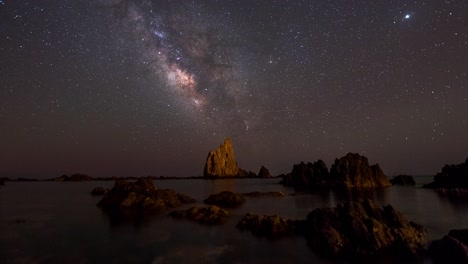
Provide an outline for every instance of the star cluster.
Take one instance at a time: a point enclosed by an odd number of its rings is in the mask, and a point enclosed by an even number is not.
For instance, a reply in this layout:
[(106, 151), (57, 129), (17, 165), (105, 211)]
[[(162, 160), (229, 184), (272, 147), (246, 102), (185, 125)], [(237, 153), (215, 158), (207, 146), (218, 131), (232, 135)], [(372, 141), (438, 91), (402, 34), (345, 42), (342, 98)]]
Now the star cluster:
[(461, 162), (467, 157), (468, 141), (468, 3), (464, 1), (324, 1), (318, 0), (272, 1), (171, 1), (167, 0), (11, 1), (0, 1), (0, 45), (2, 77), (0, 81), (0, 135), (3, 151), (0, 158), (6, 165), (0, 168), (0, 176), (49, 176), (53, 174), (80, 172), (98, 176), (161, 175), (189, 176), (201, 174), (206, 153), (228, 136), (233, 139), (237, 159), (241, 167), (255, 171), (263, 164), (274, 174), (287, 172), (295, 162), (323, 159), (328, 163), (348, 152), (357, 152), (369, 157), (371, 162), (379, 162), (386, 173), (433, 174), (444, 164)]

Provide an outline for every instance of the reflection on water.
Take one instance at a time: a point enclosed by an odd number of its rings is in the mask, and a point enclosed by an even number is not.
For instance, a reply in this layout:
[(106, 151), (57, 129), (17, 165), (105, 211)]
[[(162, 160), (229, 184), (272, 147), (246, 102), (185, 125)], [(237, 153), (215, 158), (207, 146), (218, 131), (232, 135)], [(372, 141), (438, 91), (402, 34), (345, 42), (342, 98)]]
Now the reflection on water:
[(159, 188), (169, 188), (196, 198), (199, 204), (211, 194), (226, 190), (237, 192), (268, 191), (283, 191), (288, 194), (282, 198), (247, 198), (247, 202), (239, 208), (230, 210), (231, 216), (226, 225), (213, 227), (202, 226), (185, 220), (175, 220), (167, 216), (168, 211), (148, 217), (140, 215), (129, 220), (104, 214), (96, 205), (100, 198), (88, 194), (95, 186), (112, 187), (113, 182), (94, 182), (72, 183), (39, 182), (9, 183), (0, 187), (0, 263), (21, 262), (25, 263), (36, 262), (102, 262), (125, 263), (131, 262), (178, 263), (182, 262), (201, 263), (273, 263), (310, 262), (323, 263), (330, 262), (319, 258), (310, 249), (301, 237), (272, 241), (255, 237), (249, 233), (236, 230), (235, 225), (246, 212), (269, 214), (276, 214), (293, 219), (304, 219), (311, 210), (322, 207), (335, 207), (337, 203), (350, 200), (373, 199), (382, 204), (390, 204), (405, 214), (407, 218), (425, 226), (432, 239), (440, 238), (451, 229), (468, 228), (468, 203), (464, 200), (440, 196), (435, 191), (421, 188), (396, 186), (388, 188), (357, 191), (335, 192), (330, 190), (295, 194), (293, 190), (277, 184), (278, 179), (228, 179), (224, 180), (176, 180), (154, 181)]

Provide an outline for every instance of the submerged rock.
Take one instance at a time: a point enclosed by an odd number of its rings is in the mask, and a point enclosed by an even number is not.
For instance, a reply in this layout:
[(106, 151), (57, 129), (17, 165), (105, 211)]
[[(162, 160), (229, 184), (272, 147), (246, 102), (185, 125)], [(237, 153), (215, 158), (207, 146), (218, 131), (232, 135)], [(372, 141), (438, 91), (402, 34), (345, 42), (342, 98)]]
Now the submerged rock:
[(136, 211), (151, 212), (174, 208), (181, 205), (195, 202), (195, 199), (186, 195), (177, 193), (173, 190), (169, 189), (161, 189), (155, 188), (152, 181), (146, 178), (140, 178), (134, 182), (129, 182), (118, 180), (115, 182), (114, 186), (101, 200), (98, 204), (98, 206), (105, 210), (118, 211)]
[(268, 169), (263, 166), (262, 165), (258, 174), (258, 177), (261, 178), (271, 178), (272, 176), (269, 171)]
[(234, 177), (238, 176), (241, 171), (237, 164), (234, 156), (234, 152), (231, 140), (230, 138), (226, 138), (223, 144), (219, 146), (219, 148), (214, 151), (209, 152), (206, 161), (204, 169), (204, 177), (208, 178), (225, 177)]
[(249, 197), (284, 197), (285, 195), (285, 193), (281, 191), (279, 192), (264, 192), (254, 191), (256, 192), (243, 193), (244, 196)]
[(397, 256), (404, 259), (409, 259), (417, 257), (424, 249), (424, 245), (428, 242), (427, 235), (427, 231), (420, 225), (407, 220), (400, 212), (396, 210), (390, 205), (380, 208), (368, 199), (362, 202), (347, 202), (343, 204), (338, 204), (337, 208), (327, 208), (317, 209), (309, 213), (304, 228), (306, 236), (313, 246), (326, 255), (348, 258), (360, 258), (368, 256)]
[(229, 213), (225, 210), (216, 206), (210, 206), (206, 207), (193, 207), (187, 210), (176, 210), (170, 213), (171, 216), (175, 218), (186, 218), (192, 221), (197, 222), (201, 224), (212, 225), (216, 225), (225, 223), (228, 219)]
[(244, 203), (245, 203), (246, 199), (241, 194), (235, 193), (228, 191), (224, 191), (217, 194), (210, 195), (207, 199), (204, 200), (205, 203), (215, 205), (226, 208), (233, 208), (238, 207)]
[(468, 228), (463, 230), (451, 230), (448, 235), (439, 240), (433, 241), (429, 247), (429, 250), (431, 257), (435, 263), (468, 263)]
[(455, 165), (445, 165), (442, 169), (442, 171), (434, 176), (434, 181), (424, 186), (424, 187), (429, 188), (457, 189), (468, 189), (468, 159), (463, 163)]
[(100, 187), (98, 187), (94, 188), (91, 192), (91, 195), (103, 195), (108, 194), (106, 193), (110, 190), (109, 189)]
[(270, 216), (247, 213), (240, 221), (237, 225), (238, 228), (242, 230), (250, 230), (254, 235), (266, 237), (272, 239), (293, 235), (296, 233), (297, 222), (289, 219), (283, 218), (277, 215)]
[(408, 175), (399, 175), (390, 180), (391, 184), (396, 185), (410, 186), (414, 186), (416, 184), (414, 179), (412, 176)]

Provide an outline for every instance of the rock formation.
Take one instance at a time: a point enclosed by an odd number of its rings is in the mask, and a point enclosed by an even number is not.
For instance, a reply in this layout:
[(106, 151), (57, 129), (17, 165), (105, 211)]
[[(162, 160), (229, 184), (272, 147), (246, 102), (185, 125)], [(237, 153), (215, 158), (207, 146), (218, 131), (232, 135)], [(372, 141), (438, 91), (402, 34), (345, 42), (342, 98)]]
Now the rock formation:
[(146, 212), (153, 212), (176, 207), (185, 204), (195, 202), (195, 199), (185, 195), (176, 193), (174, 190), (166, 189), (159, 189), (154, 186), (152, 181), (145, 178), (140, 178), (135, 182), (129, 182), (118, 180), (116, 181), (114, 186), (101, 200), (98, 204), (98, 206), (107, 211), (125, 212), (133, 211)]
[(254, 235), (258, 236), (262, 236), (266, 237), (270, 239), (274, 239), (295, 234), (296, 232), (297, 221), (290, 220), (276, 215), (273, 216), (259, 215), (247, 213), (240, 221), (237, 225), (238, 228), (242, 230), (250, 230)]
[(291, 173), (285, 175), (280, 183), (287, 186), (292, 186), (297, 189), (309, 189), (332, 188), (352, 188), (375, 187), (383, 187), (390, 186), (391, 184), (380, 168), (378, 164), (370, 166), (366, 157), (355, 154), (349, 153), (345, 156), (336, 160), (329, 173), (325, 163), (321, 159), (314, 163), (305, 163), (295, 164)]
[(98, 187), (94, 188), (91, 192), (91, 195), (96, 195), (96, 196), (100, 195), (104, 195), (107, 194), (108, 190), (109, 192), (109, 189), (100, 187)]
[(413, 186), (416, 184), (414, 179), (412, 176), (408, 175), (400, 175), (396, 176), (392, 179), (390, 181), (392, 185), (398, 185), (409, 186)]
[(463, 230), (451, 230), (448, 235), (439, 240), (433, 241), (429, 247), (429, 251), (434, 263), (468, 263), (468, 229)]
[(330, 175), (334, 182), (336, 182), (337, 187), (353, 188), (374, 187), (384, 187), (391, 186), (390, 182), (384, 174), (379, 165), (377, 164), (370, 166), (367, 158), (358, 154), (349, 153), (340, 159), (336, 159), (330, 171)]
[(225, 223), (228, 219), (229, 213), (225, 210), (216, 206), (211, 206), (207, 207), (193, 207), (187, 210), (177, 210), (173, 211), (170, 215), (175, 218), (185, 218), (198, 223), (208, 225), (216, 225)]
[(268, 169), (263, 166), (260, 169), (259, 174), (258, 172), (258, 177), (261, 178), (271, 178), (272, 176), (269, 171)]
[(294, 165), (291, 173), (284, 176), (281, 183), (288, 186), (292, 186), (297, 189), (305, 189), (326, 187), (330, 187), (330, 179), (328, 169), (326, 165), (321, 159), (316, 162), (312, 163), (307, 163), (302, 162)]
[(230, 138), (226, 138), (223, 144), (219, 146), (217, 150), (209, 152), (206, 161), (204, 169), (204, 177), (210, 178), (223, 177), (234, 177), (239, 176), (241, 170), (238, 166), (234, 156), (234, 152), (231, 140)]
[(424, 250), (424, 246), (428, 242), (426, 230), (420, 225), (409, 221), (399, 212), (390, 205), (380, 208), (368, 199), (362, 202), (348, 202), (343, 204), (339, 204), (336, 208), (323, 208), (312, 211), (307, 217), (304, 229), (307, 238), (311, 243), (315, 247), (321, 252), (327, 255), (349, 258), (359, 258), (368, 256), (385, 255), (394, 255), (406, 259), (415, 257)]
[(210, 195), (207, 199), (204, 200), (205, 203), (215, 205), (226, 208), (233, 208), (238, 207), (243, 204), (246, 200), (241, 194), (235, 193), (228, 191), (224, 191), (217, 194)]
[(438, 188), (451, 189), (453, 188), (468, 189), (468, 159), (463, 163), (455, 165), (445, 165), (442, 169), (442, 171), (434, 176), (434, 181), (431, 183), (423, 186), (429, 188)]

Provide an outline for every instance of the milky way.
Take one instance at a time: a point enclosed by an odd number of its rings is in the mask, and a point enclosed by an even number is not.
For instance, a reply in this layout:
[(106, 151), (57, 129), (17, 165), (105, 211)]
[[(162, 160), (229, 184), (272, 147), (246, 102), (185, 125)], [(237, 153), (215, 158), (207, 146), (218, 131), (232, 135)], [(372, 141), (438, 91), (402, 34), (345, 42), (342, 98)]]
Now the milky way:
[(139, 59), (145, 62), (151, 74), (159, 78), (153, 89), (164, 89), (171, 94), (171, 103), (175, 103), (189, 115), (207, 125), (236, 126), (242, 125), (245, 130), (249, 130), (249, 124), (252, 124), (252, 114), (246, 115), (249, 111), (246, 99), (247, 91), (239, 80), (244, 77), (243, 83), (247, 81), (247, 76), (242, 76), (242, 61), (235, 56), (241, 56), (242, 51), (236, 45), (236, 41), (228, 35), (219, 33), (227, 31), (234, 32), (233, 28), (226, 29), (226, 25), (218, 22), (226, 18), (221, 15), (211, 15), (207, 17), (207, 11), (199, 4), (186, 2), (174, 3), (161, 1), (157, 4), (150, 1), (136, 2), (119, 1), (99, 2), (115, 9), (116, 21), (119, 27), (126, 28), (121, 32), (132, 32), (126, 35), (127, 39), (125, 45), (132, 45), (141, 50)]

